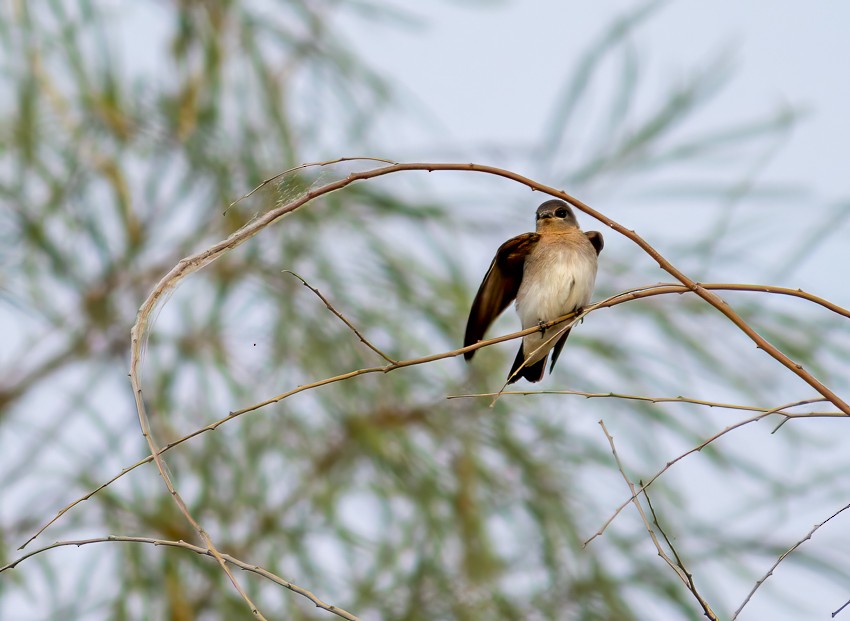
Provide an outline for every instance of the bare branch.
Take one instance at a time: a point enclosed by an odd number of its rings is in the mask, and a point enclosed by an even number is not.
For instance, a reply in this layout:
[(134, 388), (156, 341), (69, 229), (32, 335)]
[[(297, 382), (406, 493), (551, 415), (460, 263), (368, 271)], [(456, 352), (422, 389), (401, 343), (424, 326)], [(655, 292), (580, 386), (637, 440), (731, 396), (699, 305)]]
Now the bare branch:
[[(573, 390), (531, 390), (529, 391), (503, 391), (499, 393), (485, 393), (454, 395), (448, 395), (447, 399), (489, 398), (498, 395), (528, 396), (535, 395), (567, 395), (580, 396), (588, 399), (607, 398), (647, 402), (655, 404), (672, 403), (683, 403), (706, 406), (712, 408), (717, 408), (779, 414), (787, 419), (800, 418), (846, 417), (845, 413), (838, 411), (820, 411), (796, 413), (780, 411), (773, 408), (708, 401), (681, 396), (671, 397), (657, 397), (616, 393), (595, 393)], [(824, 402), (824, 398), (820, 397), (796, 402), (799, 405)]]
[[(637, 492), (639, 494), (643, 492), (663, 474), (675, 464), (689, 455), (698, 452), (716, 440), (729, 432), (774, 414), (780, 414), (784, 415), (783, 410), (824, 400), (821, 398), (798, 401), (780, 406), (771, 410), (764, 411), (756, 415), (738, 422), (725, 428), (721, 431), (713, 435), (698, 445), (673, 459), (669, 461), (644, 484), (640, 488)], [(589, 545), (594, 539), (602, 535), (607, 528), (629, 503), (635, 501), (634, 496), (624, 501), (594, 534), (584, 542), (585, 546)]]
[(234, 201), (230, 203), (223, 213), (224, 216), (231, 208), (250, 197), (263, 188), (277, 180), (296, 171), (314, 167), (322, 167), (345, 162), (364, 161), (368, 161), (394, 165), (398, 163), (391, 160), (380, 158), (364, 156), (354, 156), (352, 157), (343, 157), (328, 161), (304, 163), (281, 172), (263, 181), (250, 191)]
[(717, 621), (717, 617), (709, 605), (697, 591), (690, 576), (681, 565), (673, 562), (662, 547), (638, 499), (638, 492), (625, 471), (616, 449), (613, 438), (605, 426), (604, 422), (600, 419), (599, 423), (608, 441), (618, 468), (621, 474), (632, 493), (632, 497), (630, 501), (636, 508), (652, 541), (656, 548), (658, 554), (676, 573), (690, 592), (695, 596), (706, 616), (713, 621)]
[(707, 617), (716, 619), (713, 612), (703, 598), (698, 594), (692, 573), (686, 568), (683, 561), (664, 530), (661, 526), (654, 508), (652, 505), (650, 497), (648, 493), (644, 491), (644, 496), (646, 500), (652, 516), (654, 525), (662, 536), (669, 549), (671, 550), (676, 561), (676, 565), (680, 568), (682, 573), (687, 577), (687, 587), (698, 599)]
[[(812, 538), (815, 532), (827, 523), (850, 507), (850, 504), (846, 504), (820, 523), (814, 525), (812, 529), (801, 539), (782, 554), (778, 558), (769, 569), (756, 583), (748, 594), (745, 599), (731, 617), (731, 621), (735, 621), (740, 613), (763, 583), (770, 577), (781, 562), (790, 554), (805, 542)], [(850, 603), (849, 602), (831, 614), (834, 617), (845, 607)]]
[(306, 280), (296, 273), (290, 270), (283, 271), (290, 274), (302, 282), (302, 284), (313, 292), (325, 304), (327, 308), (343, 322), (359, 339), (363, 343), (371, 350), (376, 353), (389, 363), (393, 364), (397, 362), (375, 346), (343, 315), (322, 295), (320, 291), (309, 284)]
[[(138, 543), (179, 548), (191, 551), (201, 555), (214, 556), (210, 550), (184, 541), (162, 540), (144, 537), (130, 536), (108, 536), (88, 539), (60, 541), (32, 551), (18, 558), (4, 566), (0, 567), (0, 573), (12, 569), (25, 560), (49, 550), (60, 547), (73, 546), (77, 547), (96, 543), (115, 542)], [(250, 564), (224, 553), (218, 555), (228, 563), (247, 571), (260, 575), (308, 599), (316, 606), (349, 621), (359, 621), (358, 617), (336, 606), (324, 602), (311, 592), (280, 577), (259, 566)]]
[[(45, 524), (24, 543), (16, 549), (22, 550), (26, 547), (66, 513), (75, 506), (89, 499), (102, 490), (111, 484), (139, 466), (153, 461), (153, 457), (149, 455), (148, 457), (135, 463), (131, 466), (123, 469), (117, 474), (110, 479), (91, 491), (75, 500), (58, 511), (58, 512), (50, 521)], [(160, 452), (161, 453), (167, 449), (163, 448)]]
[[(806, 292), (800, 289), (794, 289), (769, 285), (761, 285), (737, 283), (699, 283), (702, 288), (713, 291), (732, 291), (766, 293), (796, 297), (810, 301), (846, 318), (850, 319), (850, 311), (823, 298)], [(634, 299), (672, 293), (689, 293), (691, 289), (682, 285), (671, 283), (660, 283), (633, 289), (619, 295), (630, 297)]]

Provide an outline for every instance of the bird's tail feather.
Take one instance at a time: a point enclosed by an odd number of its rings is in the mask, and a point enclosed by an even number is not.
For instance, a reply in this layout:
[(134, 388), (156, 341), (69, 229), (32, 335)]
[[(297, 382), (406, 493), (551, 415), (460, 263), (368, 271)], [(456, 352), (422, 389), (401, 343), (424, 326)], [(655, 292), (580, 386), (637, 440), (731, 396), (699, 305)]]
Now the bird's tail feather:
[(523, 344), (521, 343), (516, 358), (508, 375), (508, 384), (516, 383), (520, 378), (524, 378), (532, 383), (540, 381), (544, 375), (547, 356), (536, 362), (530, 365), (526, 365), (520, 369), (525, 359)]

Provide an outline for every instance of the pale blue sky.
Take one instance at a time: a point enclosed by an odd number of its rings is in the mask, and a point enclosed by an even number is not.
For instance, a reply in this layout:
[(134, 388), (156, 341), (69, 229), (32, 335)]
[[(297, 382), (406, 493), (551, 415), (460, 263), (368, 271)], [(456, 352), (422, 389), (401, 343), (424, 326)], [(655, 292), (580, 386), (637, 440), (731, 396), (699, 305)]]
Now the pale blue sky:
[[(662, 9), (632, 37), (650, 83), (663, 89), (724, 52), (731, 54), (734, 81), (712, 106), (705, 125), (718, 124), (728, 119), (757, 117), (785, 105), (807, 108), (812, 112), (768, 170), (768, 175), (802, 180), (816, 188), (823, 199), (847, 198), (850, 146), (850, 36), (850, 3), (801, 3), (788, 0), (768, 3), (707, 3), (696, 0), (681, 0)], [(550, 111), (564, 79), (588, 44), (614, 17), (641, 4), (622, 0), (601, 0), (593, 3), (530, 0), (495, 3), (492, 9), (466, 8), (438, 1), (414, 12), (423, 16), (424, 29), (370, 28), (368, 32), (354, 26), (351, 41), (374, 65), (394, 76), (396, 85), (413, 94), (443, 125), (455, 144), (523, 141), (542, 132), (541, 122)], [(397, 0), (393, 4), (407, 8), (411, 5)]]

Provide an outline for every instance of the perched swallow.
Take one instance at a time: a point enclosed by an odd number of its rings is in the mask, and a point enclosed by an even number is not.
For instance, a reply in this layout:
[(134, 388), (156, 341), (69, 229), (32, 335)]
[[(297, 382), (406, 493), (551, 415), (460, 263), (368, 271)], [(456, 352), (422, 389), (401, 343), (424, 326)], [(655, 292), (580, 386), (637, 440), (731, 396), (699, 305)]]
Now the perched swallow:
[[(490, 325), (514, 299), (523, 329), (542, 324), (579, 309), (588, 303), (593, 292), (597, 270), (597, 258), (603, 247), (603, 236), (597, 231), (582, 232), (570, 206), (561, 200), (550, 200), (540, 205), (536, 213), (536, 232), (518, 235), (500, 246), (483, 280), (472, 305), (465, 333), (464, 347), (480, 341)], [(564, 327), (559, 325), (524, 336), (508, 377), (508, 383), (516, 382), (521, 376), (531, 382), (538, 382), (543, 378), (548, 353), (552, 350), (551, 372), (569, 333), (567, 329), (555, 342), (549, 340)], [(471, 360), (474, 350), (465, 353), (466, 360)]]

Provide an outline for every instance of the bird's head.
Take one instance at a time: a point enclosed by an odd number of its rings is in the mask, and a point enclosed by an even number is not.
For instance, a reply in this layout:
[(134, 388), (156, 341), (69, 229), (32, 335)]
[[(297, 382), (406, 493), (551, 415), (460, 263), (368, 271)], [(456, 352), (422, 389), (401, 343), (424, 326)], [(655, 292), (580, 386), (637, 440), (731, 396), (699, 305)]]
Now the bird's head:
[(544, 228), (567, 228), (578, 227), (578, 223), (572, 210), (568, 204), (560, 200), (549, 200), (540, 205), (536, 212), (536, 224), (538, 232)]

